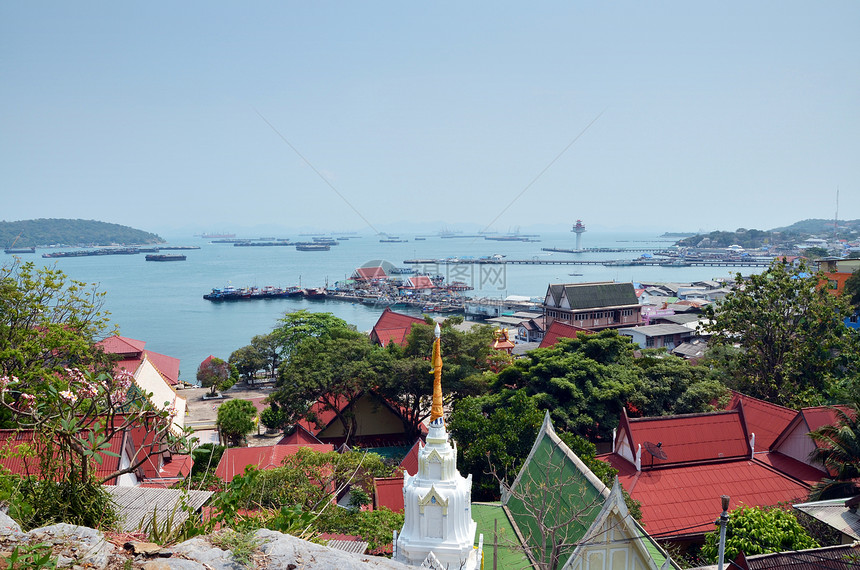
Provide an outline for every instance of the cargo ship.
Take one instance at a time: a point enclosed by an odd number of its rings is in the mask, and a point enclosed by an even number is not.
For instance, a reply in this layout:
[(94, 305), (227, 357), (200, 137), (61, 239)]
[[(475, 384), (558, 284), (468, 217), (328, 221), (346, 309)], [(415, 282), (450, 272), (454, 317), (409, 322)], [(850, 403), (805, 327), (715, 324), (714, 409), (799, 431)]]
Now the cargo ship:
[(145, 261), (186, 261), (186, 256), (181, 254), (149, 254), (145, 256)]

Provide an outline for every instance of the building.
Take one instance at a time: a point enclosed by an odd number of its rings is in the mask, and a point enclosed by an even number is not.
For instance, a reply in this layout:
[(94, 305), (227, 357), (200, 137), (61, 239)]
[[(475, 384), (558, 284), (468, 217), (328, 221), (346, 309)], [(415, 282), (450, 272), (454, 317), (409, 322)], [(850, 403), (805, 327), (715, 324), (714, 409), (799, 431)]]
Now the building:
[(446, 430), (442, 407), (440, 330), (438, 324), (435, 330), (436, 338), (433, 351), (434, 381), (433, 402), (429, 432), (425, 444), (419, 451), (417, 475), (404, 475), (403, 490), (405, 514), (403, 527), (395, 539), (394, 560), (410, 565), (434, 569), (457, 568), (463, 570), (475, 570), (482, 567), (482, 536), (476, 549), (474, 545), (477, 523), (471, 518), (471, 475), (464, 477), (457, 471), (457, 459), (456, 444), (452, 446)]
[(793, 420), (786, 425), (787, 414), (785, 409), (752, 399), (748, 421), (746, 410), (747, 397), (736, 395), (733, 409), (719, 412), (630, 419), (624, 411), (613, 439), (613, 452), (599, 457), (617, 469), (620, 483), (642, 506), (643, 522), (650, 532), (677, 543), (698, 542), (714, 528), (714, 512), (721, 494), (731, 496), (732, 505), (766, 506), (805, 499), (813, 485), (828, 475), (824, 471), (785, 453), (780, 441), (791, 433)]
[(116, 335), (108, 337), (97, 344), (106, 354), (114, 355), (117, 359), (114, 364), (115, 372), (125, 371), (132, 374), (136, 386), (144, 393), (151, 394), (150, 401), (157, 409), (175, 409), (173, 421), (175, 433), (180, 433), (184, 427), (187, 408), (187, 400), (178, 394), (176, 389), (179, 385), (179, 359), (144, 349), (146, 342)]
[(695, 330), (684, 325), (672, 324), (654, 324), (629, 328), (622, 328), (618, 330), (619, 334), (631, 337), (634, 343), (641, 348), (665, 348), (671, 351), (695, 335)]
[(603, 570), (607, 568), (625, 570), (678, 568), (661, 547), (628, 512), (618, 481), (610, 489), (573, 453), (555, 433), (547, 411), (541, 429), (527, 459), (510, 488), (502, 489), (502, 505), (532, 563), (537, 567), (555, 567), (566, 570)]
[(548, 327), (556, 320), (578, 327), (593, 330), (601, 330), (607, 328), (633, 327), (641, 324), (641, 308), (632, 283), (595, 282), (591, 283), (554, 284), (548, 286), (544, 302), (544, 316)]
[(410, 333), (414, 324), (425, 324), (423, 319), (400, 313), (395, 312), (386, 306), (370, 333), (370, 338), (373, 342), (382, 346), (386, 346), (392, 342), (399, 346), (405, 346), (408, 334)]
[(586, 334), (593, 331), (571, 325), (559, 320), (551, 323), (540, 343), (539, 348), (545, 348), (553, 346), (561, 339), (566, 338), (572, 339), (576, 338), (577, 334)]

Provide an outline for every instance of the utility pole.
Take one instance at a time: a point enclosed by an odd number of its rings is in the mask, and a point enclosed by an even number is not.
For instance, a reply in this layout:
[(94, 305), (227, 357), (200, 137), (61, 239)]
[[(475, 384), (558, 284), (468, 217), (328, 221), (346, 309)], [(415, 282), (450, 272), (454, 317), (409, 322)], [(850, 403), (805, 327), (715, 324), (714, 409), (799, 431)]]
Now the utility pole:
[(717, 564), (718, 570), (724, 570), (724, 559), (726, 536), (726, 530), (729, 517), (727, 510), (728, 510), (730, 497), (722, 494), (721, 499), (722, 512), (719, 518), (716, 522), (720, 527), (720, 533)]

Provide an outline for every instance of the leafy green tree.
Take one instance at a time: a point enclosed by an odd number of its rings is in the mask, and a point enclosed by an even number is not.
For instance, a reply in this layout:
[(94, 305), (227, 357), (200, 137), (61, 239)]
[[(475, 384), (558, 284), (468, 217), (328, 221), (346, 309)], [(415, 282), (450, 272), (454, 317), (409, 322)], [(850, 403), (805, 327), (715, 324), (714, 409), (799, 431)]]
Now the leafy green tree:
[[(817, 548), (818, 544), (798, 522), (793, 513), (776, 507), (770, 508), (742, 506), (730, 512), (726, 533), (725, 560), (733, 560), (741, 550), (746, 555), (751, 555)], [(706, 534), (701, 556), (711, 563), (716, 561), (719, 543), (719, 530)]]
[(319, 423), (312, 406), (319, 401), (325, 410), (333, 413), (342, 426), (346, 443), (350, 445), (357, 430), (356, 418), (351, 410), (342, 406), (346, 402), (352, 402), (375, 385), (376, 377), (373, 355), (384, 350), (373, 345), (367, 336), (344, 328), (336, 328), (323, 336), (306, 338), (287, 361), (280, 368), (276, 389), (270, 397), (270, 401), (277, 403), (287, 422), (294, 423), (302, 418)]
[(197, 375), (197, 379), (201, 386), (206, 388), (210, 388), (210, 395), (214, 396), (217, 390), (224, 390), (228, 388), (232, 385), (231, 378), (231, 369), (229, 364), (220, 358), (214, 357), (210, 357), (202, 362), (198, 368)]
[(847, 307), (843, 300), (829, 293), (826, 288), (820, 286), (821, 276), (810, 274), (805, 267), (794, 268), (777, 261), (764, 273), (744, 278), (737, 274), (739, 285), (715, 307), (707, 306), (704, 313), (709, 322), (704, 329), (712, 334), (711, 346), (739, 346), (740, 350), (734, 352), (733, 375), (727, 379), (730, 387), (753, 396), (791, 407), (819, 402), (841, 378), (857, 374), (850, 359), (857, 349), (857, 337), (842, 322), (847, 313)]
[(281, 362), (281, 355), (279, 349), (279, 340), (276, 334), (271, 333), (264, 335), (257, 335), (252, 338), (250, 347), (251, 346), (255, 352), (261, 356), (265, 364), (261, 368), (267, 369), (267, 373), (270, 378), (275, 378), (277, 369)]
[(278, 327), (271, 333), (281, 361), (289, 360), (299, 349), (303, 342), (309, 339), (329, 336), (354, 329), (344, 321), (329, 313), (317, 313), (304, 310), (287, 313), (280, 319)]
[(703, 366), (692, 366), (683, 359), (662, 351), (645, 350), (641, 358), (634, 359), (635, 364), (643, 373), (643, 387), (636, 396), (632, 397), (628, 411), (629, 415), (656, 416), (668, 413), (676, 414), (697, 413), (711, 409), (713, 402), (727, 402), (729, 397), (728, 391), (721, 381), (714, 377), (709, 369)]
[(233, 445), (239, 445), (246, 435), (254, 430), (255, 426), (254, 419), (257, 413), (256, 407), (249, 400), (236, 399), (232, 400), (228, 400), (218, 407), (216, 424), (223, 439)]
[(844, 287), (843, 294), (855, 311), (860, 311), (860, 269), (856, 269), (846, 281)]
[(97, 372), (111, 371), (110, 358), (94, 347), (94, 342), (107, 335), (109, 325), (107, 314), (103, 309), (104, 293), (98, 291), (97, 286), (70, 279), (60, 270), (52, 267), (36, 268), (32, 262), (22, 263), (17, 260), (0, 267), (0, 375), (18, 377), (20, 389), (36, 394), (56, 375), (63, 375), (66, 368), (88, 369)]
[(267, 366), (267, 362), (264, 356), (252, 345), (247, 345), (232, 352), (228, 360), (229, 364), (235, 367), (241, 377), (249, 384), (253, 384), (257, 372)]
[(827, 249), (822, 247), (811, 247), (806, 249), (803, 253), (810, 259), (817, 259), (829, 256), (829, 253)]

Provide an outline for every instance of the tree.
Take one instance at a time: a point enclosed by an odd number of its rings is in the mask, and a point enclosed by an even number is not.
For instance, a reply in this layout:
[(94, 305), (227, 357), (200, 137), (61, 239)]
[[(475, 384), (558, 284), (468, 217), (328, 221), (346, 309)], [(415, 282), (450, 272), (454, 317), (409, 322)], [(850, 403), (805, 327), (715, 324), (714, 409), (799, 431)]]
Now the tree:
[[(817, 543), (798, 522), (796, 517), (790, 512), (777, 507), (754, 507), (742, 506), (731, 511), (726, 531), (725, 558), (732, 561), (741, 550), (746, 555), (750, 555), (799, 550), (819, 547)], [(701, 556), (711, 563), (716, 561), (719, 543), (719, 530), (706, 534)]]
[(256, 417), (257, 411), (253, 403), (247, 400), (236, 399), (234, 400), (229, 400), (218, 407), (216, 423), (222, 438), (234, 446), (239, 444), (247, 434), (253, 431), (255, 427), (254, 418)]
[(837, 417), (837, 423), (830, 425), (826, 425), (808, 434), (817, 444), (809, 459), (817, 461), (829, 469), (834, 475), (834, 479), (825, 479), (813, 489), (812, 500), (820, 500), (850, 496), (856, 494), (860, 490), (856, 481), (860, 476), (860, 399), (847, 410), (836, 407), (832, 408)]
[(266, 368), (269, 378), (275, 378), (277, 369), (281, 362), (281, 356), (279, 350), (278, 337), (273, 333), (263, 335), (256, 335), (252, 338), (250, 347), (263, 359), (264, 365), (259, 368)]
[(305, 310), (300, 310), (286, 314), (279, 320), (279, 326), (271, 333), (281, 361), (289, 360), (298, 350), (304, 341), (313, 338), (324, 337), (355, 329), (342, 320), (329, 313), (316, 313)]
[(852, 274), (846, 281), (844, 285), (843, 294), (855, 311), (860, 311), (860, 267), (852, 273)]
[(217, 390), (223, 390), (228, 388), (232, 383), (230, 380), (231, 370), (229, 364), (220, 358), (210, 356), (199, 365), (197, 373), (197, 379), (202, 387), (210, 388), (210, 395), (215, 396)]
[(103, 311), (104, 293), (98, 291), (97, 286), (69, 279), (62, 271), (52, 267), (36, 268), (32, 262), (22, 263), (17, 260), (0, 268), (0, 375), (18, 377), (20, 389), (36, 394), (43, 389), (46, 380), (63, 373), (66, 368), (76, 368), (91, 370), (98, 373), (111, 371), (110, 359), (102, 352), (94, 347), (94, 342), (109, 334), (107, 313)]
[(252, 344), (233, 351), (228, 360), (229, 364), (235, 367), (241, 377), (249, 384), (253, 384), (257, 372), (267, 366), (267, 360)]
[(356, 418), (351, 409), (346, 406), (373, 387), (376, 382), (376, 376), (373, 355), (384, 350), (373, 345), (367, 336), (344, 328), (338, 328), (323, 336), (306, 338), (289, 359), (280, 367), (276, 390), (270, 395), (270, 401), (277, 403), (286, 421), (292, 424), (301, 419), (317, 422), (318, 427), (322, 427), (313, 407), (318, 401), (324, 410), (332, 413), (341, 424), (346, 443), (350, 445), (357, 430)]
[(856, 373), (849, 360), (857, 343), (856, 337), (842, 322), (847, 313), (846, 303), (820, 286), (822, 277), (808, 273), (806, 267), (793, 268), (783, 262), (775, 262), (766, 272), (743, 279), (738, 273), (739, 286), (715, 306), (705, 306), (704, 314), (709, 323), (703, 329), (712, 333), (711, 342), (713, 346), (737, 346), (741, 349), (732, 354), (736, 361), (732, 366), (735, 373), (728, 380), (730, 387), (753, 396), (789, 407), (817, 403), (839, 379)]

